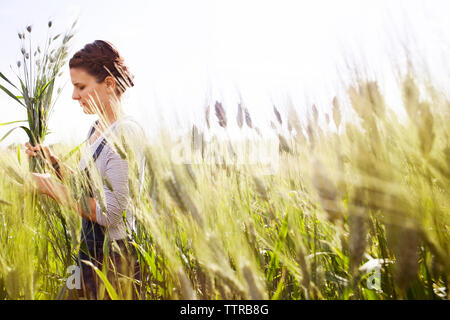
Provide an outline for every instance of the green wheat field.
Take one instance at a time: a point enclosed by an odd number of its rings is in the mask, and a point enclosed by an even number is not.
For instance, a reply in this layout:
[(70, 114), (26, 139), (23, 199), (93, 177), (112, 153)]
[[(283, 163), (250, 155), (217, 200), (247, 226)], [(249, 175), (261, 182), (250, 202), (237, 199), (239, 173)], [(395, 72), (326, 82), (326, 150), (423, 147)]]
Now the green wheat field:
[[(133, 211), (139, 223), (133, 240), (139, 254), (145, 299), (420, 299), (449, 299), (450, 259), (450, 103), (431, 81), (426, 81), (411, 71), (398, 79), (406, 118), (401, 121), (387, 106), (377, 83), (360, 80), (346, 90), (350, 102), (348, 110), (337, 97), (330, 103), (333, 107), (329, 114), (321, 114), (314, 105), (307, 121), (301, 121), (294, 107), (273, 109), (272, 132), (277, 139), (277, 170), (268, 173), (263, 166), (237, 163), (217, 151), (215, 156), (224, 161), (211, 161), (204, 156), (205, 143), (201, 130), (192, 128), (190, 150), (200, 155), (193, 163), (175, 163), (171, 151), (179, 142), (162, 132), (155, 144), (140, 144), (145, 149), (146, 167), (143, 188), (139, 191), (135, 170), (130, 171), (130, 191)], [(67, 296), (66, 279), (78, 253), (81, 222), (79, 214), (57, 204), (46, 196), (32, 193), (27, 187), (31, 165), (21, 145), (0, 151), (0, 299), (62, 299)], [(228, 115), (220, 103), (212, 103), (205, 114), (207, 122), (217, 121), (225, 130), (230, 121), (237, 121), (238, 126), (257, 131), (251, 121), (251, 114), (239, 107), (237, 120)], [(73, 145), (58, 144), (51, 147), (73, 170), (78, 167), (81, 152)], [(83, 194), (79, 178), (75, 175), (64, 181), (82, 201)], [(115, 290), (104, 281), (104, 298), (125, 299), (124, 293)], [(343, 113), (355, 113), (355, 121), (343, 121)], [(122, 141), (124, 146), (117, 146), (119, 150), (133, 141)], [(23, 95), (15, 99), (25, 103)], [(290, 110), (284, 115), (277, 110)]]

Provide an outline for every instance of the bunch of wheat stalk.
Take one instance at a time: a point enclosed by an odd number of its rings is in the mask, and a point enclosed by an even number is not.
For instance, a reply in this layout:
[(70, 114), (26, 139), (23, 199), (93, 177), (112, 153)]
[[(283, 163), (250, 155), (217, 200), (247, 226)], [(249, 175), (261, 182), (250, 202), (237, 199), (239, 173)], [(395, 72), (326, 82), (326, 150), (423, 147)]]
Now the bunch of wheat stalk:
[[(32, 26), (27, 26), (26, 31), (17, 33), (21, 43), (21, 51), (22, 59), (17, 62), (17, 70), (11, 70), (15, 73), (20, 84), (16, 85), (0, 72), (0, 77), (6, 84), (14, 89), (8, 89), (4, 86), (0, 84), (0, 89), (26, 109), (27, 120), (4, 123), (1, 125), (7, 125), (19, 122), (26, 122), (28, 126), (20, 126), (10, 129), (0, 140), (1, 141), (7, 137), (13, 130), (21, 127), (26, 133), (32, 146), (42, 143), (49, 132), (48, 127), (48, 123), (51, 112), (61, 91), (61, 88), (56, 89), (56, 98), (54, 93), (56, 86), (57, 77), (61, 75), (67, 59), (69, 42), (73, 37), (76, 20), (72, 25), (68, 32), (64, 34), (60, 33), (56, 35), (52, 35), (50, 31), (54, 22), (49, 21), (48, 26), (47, 39), (43, 45), (35, 45), (32, 41)], [(42, 171), (44, 166), (42, 157), (36, 157), (31, 161), (30, 168), (33, 171)], [(18, 90), (19, 95), (15, 94), (10, 90)], [(59, 37), (61, 42), (56, 42)]]

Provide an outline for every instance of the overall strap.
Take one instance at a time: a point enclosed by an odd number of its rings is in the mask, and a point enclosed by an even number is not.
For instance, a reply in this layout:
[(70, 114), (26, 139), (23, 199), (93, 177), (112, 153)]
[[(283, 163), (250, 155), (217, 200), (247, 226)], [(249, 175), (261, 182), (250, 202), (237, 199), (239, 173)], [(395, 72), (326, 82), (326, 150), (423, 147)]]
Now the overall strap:
[[(93, 155), (93, 161), (95, 162), (103, 149), (106, 143), (106, 139), (104, 137), (100, 144), (97, 148)], [(91, 137), (95, 130), (95, 125), (97, 125), (99, 121), (100, 120), (97, 120), (91, 130), (88, 136), (88, 140)]]
[[(95, 162), (99, 156), (103, 149), (106, 143), (106, 139), (104, 137), (100, 144), (95, 151), (92, 157), (93, 157), (93, 162)], [(95, 130), (95, 125), (97, 125), (99, 121), (100, 120), (97, 120), (89, 133), (88, 137), (88, 141), (90, 137), (91, 137)], [(89, 183), (88, 185), (88, 189), (90, 197), (92, 197), (94, 196), (91, 185)], [(90, 180), (90, 176), (88, 167), (86, 165), (86, 168), (84, 170), (88, 180)]]

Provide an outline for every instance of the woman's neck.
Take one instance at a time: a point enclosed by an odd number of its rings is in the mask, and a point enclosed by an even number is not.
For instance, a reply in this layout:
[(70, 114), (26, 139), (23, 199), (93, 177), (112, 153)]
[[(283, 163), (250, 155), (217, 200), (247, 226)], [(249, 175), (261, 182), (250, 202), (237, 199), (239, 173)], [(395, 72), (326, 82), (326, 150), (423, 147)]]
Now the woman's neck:
[(120, 105), (119, 105), (115, 108), (108, 108), (104, 113), (99, 116), (100, 117), (99, 121), (99, 125), (98, 125), (100, 132), (102, 132), (111, 125), (124, 115), (123, 111)]

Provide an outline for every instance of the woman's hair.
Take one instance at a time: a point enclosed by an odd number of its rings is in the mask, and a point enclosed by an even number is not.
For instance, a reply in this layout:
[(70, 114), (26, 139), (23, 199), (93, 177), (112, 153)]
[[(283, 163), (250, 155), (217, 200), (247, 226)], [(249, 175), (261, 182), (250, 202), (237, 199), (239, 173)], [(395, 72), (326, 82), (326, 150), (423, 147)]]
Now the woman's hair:
[(116, 86), (117, 92), (120, 96), (127, 88), (134, 86), (133, 80), (134, 76), (129, 71), (127, 67), (124, 63), (124, 59), (119, 53), (117, 49), (109, 42), (101, 40), (97, 40), (92, 43), (86, 44), (84, 48), (75, 53), (69, 62), (69, 68), (80, 68), (84, 70), (89, 74), (96, 78), (96, 81), (100, 83), (104, 81), (107, 76), (113, 76), (116, 81)]

